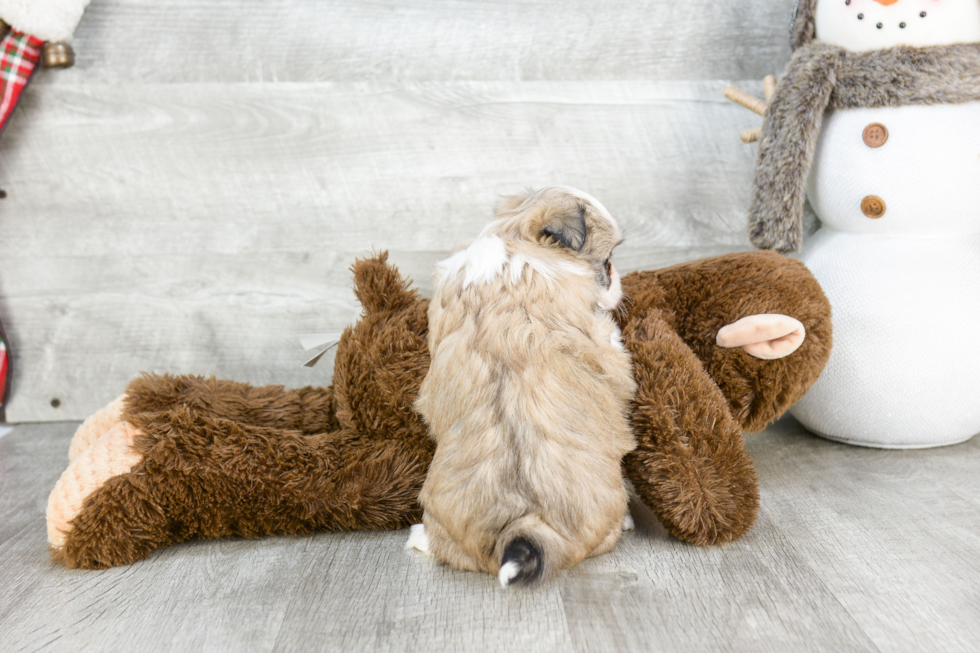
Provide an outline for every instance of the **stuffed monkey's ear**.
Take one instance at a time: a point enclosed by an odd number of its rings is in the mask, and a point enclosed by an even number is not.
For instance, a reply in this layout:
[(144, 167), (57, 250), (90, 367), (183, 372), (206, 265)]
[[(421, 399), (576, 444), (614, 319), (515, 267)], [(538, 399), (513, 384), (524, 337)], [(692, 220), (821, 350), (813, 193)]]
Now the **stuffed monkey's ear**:
[(563, 246), (577, 252), (581, 250), (585, 243), (587, 232), (585, 216), (585, 207), (580, 204), (571, 209), (560, 209), (550, 216), (542, 228), (542, 235), (549, 236), (553, 238)]

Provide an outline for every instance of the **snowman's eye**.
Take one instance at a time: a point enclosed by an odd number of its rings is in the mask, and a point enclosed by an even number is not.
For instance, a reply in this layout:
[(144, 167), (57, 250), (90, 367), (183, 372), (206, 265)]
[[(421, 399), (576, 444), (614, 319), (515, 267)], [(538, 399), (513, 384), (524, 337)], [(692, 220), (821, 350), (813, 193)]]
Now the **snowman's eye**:
[(863, 20), (864, 16), (864, 14), (863, 13), (859, 13), (857, 17), (859, 20)]
[(906, 27), (906, 23), (905, 22), (901, 22), (899, 25), (900, 28), (904, 29)]
[(882, 29), (883, 25), (882, 23), (877, 23), (876, 26), (878, 29)]
[(924, 11), (923, 11), (919, 14), (922, 18), (926, 17), (927, 13)]

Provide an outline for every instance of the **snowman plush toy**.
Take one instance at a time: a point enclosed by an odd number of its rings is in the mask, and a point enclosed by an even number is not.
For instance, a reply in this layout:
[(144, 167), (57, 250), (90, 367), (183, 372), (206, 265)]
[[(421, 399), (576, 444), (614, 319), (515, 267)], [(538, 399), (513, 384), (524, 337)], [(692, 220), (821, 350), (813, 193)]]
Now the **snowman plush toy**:
[[(749, 235), (757, 246), (787, 253), (797, 251), (826, 291), (833, 310), (834, 347), (821, 377), (790, 411), (804, 426), (823, 437), (859, 445), (893, 448), (931, 447), (962, 442), (980, 432), (980, 0), (799, 0), (791, 29), (794, 54), (766, 109), (756, 162)], [(803, 244), (802, 214), (807, 196), (822, 226)]]

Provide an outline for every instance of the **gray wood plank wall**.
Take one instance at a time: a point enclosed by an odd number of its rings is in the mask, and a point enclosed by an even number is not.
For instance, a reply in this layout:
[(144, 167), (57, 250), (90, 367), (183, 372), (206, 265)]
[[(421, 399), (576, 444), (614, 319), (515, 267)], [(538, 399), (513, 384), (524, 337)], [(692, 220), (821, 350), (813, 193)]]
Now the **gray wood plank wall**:
[(330, 383), (332, 359), (306, 369), (295, 334), (339, 331), (358, 317), (347, 268), (356, 256), (383, 249), (427, 292), (431, 265), (481, 229), (500, 195), (557, 182), (583, 188), (603, 201), (625, 228), (627, 241), (616, 254), (623, 270), (652, 268), (716, 253), (749, 249), (744, 223), (755, 147), (740, 143), (739, 130), (760, 123), (755, 115), (722, 99), (721, 90), (732, 82), (759, 95), (762, 75), (782, 70), (788, 58), (787, 28), (793, 2), (562, 1), (230, 0), (93, 0), (75, 35), (76, 67), (36, 75), (0, 143), (0, 182), (10, 194), (0, 205), (0, 313), (15, 351), (14, 393), (6, 413), (11, 421), (81, 419), (111, 399), (141, 370), (201, 374), (293, 386)]

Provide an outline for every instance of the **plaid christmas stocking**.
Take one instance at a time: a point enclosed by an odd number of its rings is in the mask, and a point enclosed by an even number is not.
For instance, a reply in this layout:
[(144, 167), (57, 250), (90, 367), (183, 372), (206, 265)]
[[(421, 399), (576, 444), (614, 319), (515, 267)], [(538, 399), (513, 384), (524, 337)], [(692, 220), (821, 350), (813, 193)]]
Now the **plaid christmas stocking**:
[[(21, 93), (37, 66), (40, 58), (43, 41), (32, 36), (15, 30), (9, 30), (0, 41), (0, 132), (1, 134), (20, 97)], [(10, 376), (10, 361), (7, 337), (0, 323), (0, 422), (4, 419)]]
[(44, 42), (30, 35), (11, 29), (0, 42), (0, 132), (1, 134), (20, 97), (21, 93), (38, 64)]

